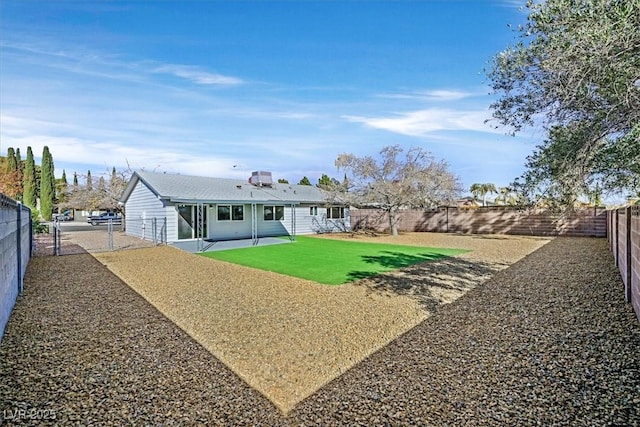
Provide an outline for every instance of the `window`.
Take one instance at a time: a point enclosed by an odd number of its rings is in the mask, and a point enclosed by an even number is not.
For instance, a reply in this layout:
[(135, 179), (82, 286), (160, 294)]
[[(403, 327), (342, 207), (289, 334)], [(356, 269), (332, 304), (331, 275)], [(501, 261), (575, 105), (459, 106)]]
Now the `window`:
[(217, 217), (218, 221), (242, 221), (244, 218), (244, 205), (217, 205)]
[(232, 205), (232, 220), (235, 221), (243, 221), (244, 217), (244, 206), (242, 205)]
[(316, 206), (311, 206), (310, 208), (309, 215), (312, 216), (317, 216), (318, 214), (318, 207)]
[(230, 210), (230, 206), (228, 205), (218, 205), (217, 208), (217, 217), (218, 221), (228, 221), (231, 219)]
[(345, 218), (344, 213), (344, 207), (329, 207), (331, 208), (327, 208), (327, 219), (343, 219)]
[(284, 206), (271, 206), (265, 205), (263, 208), (263, 217), (265, 221), (272, 221), (274, 220), (279, 221), (284, 220)]

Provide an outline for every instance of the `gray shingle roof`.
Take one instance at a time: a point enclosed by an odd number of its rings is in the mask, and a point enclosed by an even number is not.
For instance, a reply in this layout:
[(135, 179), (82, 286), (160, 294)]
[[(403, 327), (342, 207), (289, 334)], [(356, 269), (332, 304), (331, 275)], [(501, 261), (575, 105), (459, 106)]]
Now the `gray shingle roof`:
[(186, 203), (191, 202), (198, 203), (233, 202), (266, 203), (270, 202), (297, 203), (303, 202), (320, 203), (326, 201), (323, 191), (313, 186), (274, 183), (272, 187), (257, 187), (244, 180), (204, 177), (141, 171), (135, 172), (123, 194), (121, 200), (125, 203), (139, 179), (146, 184), (152, 191), (162, 199)]

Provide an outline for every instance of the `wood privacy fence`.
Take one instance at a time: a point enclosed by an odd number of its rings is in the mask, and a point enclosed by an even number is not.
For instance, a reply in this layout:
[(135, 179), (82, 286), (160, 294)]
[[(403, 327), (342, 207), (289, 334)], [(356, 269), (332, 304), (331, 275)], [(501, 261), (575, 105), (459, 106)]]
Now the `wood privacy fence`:
[[(555, 236), (559, 235), (572, 236), (605, 237), (607, 229), (605, 208), (586, 208), (564, 217), (556, 217), (544, 210), (536, 210), (508, 207), (495, 207), (472, 209), (463, 209), (455, 207), (442, 207), (434, 210), (400, 210), (398, 227), (400, 231), (431, 232), (452, 232), (478, 234), (506, 234), (544, 236)], [(350, 213), (352, 230), (366, 229), (382, 232), (389, 231), (388, 215), (378, 209), (352, 209)]]
[(24, 276), (32, 251), (32, 235), (31, 212), (29, 208), (0, 193), (0, 339), (2, 338), (4, 330), (18, 295), (22, 290)]
[(626, 301), (632, 304), (638, 320), (640, 321), (640, 206), (633, 206), (607, 211), (607, 231), (608, 241), (615, 260), (616, 265), (620, 272), (624, 286), (625, 297)]

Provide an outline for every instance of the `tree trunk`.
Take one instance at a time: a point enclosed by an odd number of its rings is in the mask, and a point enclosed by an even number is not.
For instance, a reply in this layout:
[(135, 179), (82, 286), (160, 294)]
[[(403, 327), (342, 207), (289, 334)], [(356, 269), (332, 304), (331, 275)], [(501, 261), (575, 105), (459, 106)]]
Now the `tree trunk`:
[(398, 229), (397, 225), (398, 221), (397, 210), (392, 208), (388, 211), (390, 230), (392, 236), (397, 236), (398, 234)]

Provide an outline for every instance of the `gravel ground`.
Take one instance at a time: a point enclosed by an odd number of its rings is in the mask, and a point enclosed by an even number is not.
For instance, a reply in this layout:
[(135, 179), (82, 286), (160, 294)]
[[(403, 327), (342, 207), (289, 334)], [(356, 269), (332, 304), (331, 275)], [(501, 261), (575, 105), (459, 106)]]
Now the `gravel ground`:
[[(96, 254), (97, 259), (247, 382), (270, 399), (284, 412), (353, 365), (427, 317), (414, 299), (381, 292), (370, 292), (362, 286), (328, 286), (309, 281), (210, 259), (165, 246), (133, 251)], [(140, 274), (143, 265), (145, 274)]]
[(622, 285), (604, 239), (574, 238), (558, 238), (449, 305), (300, 404), (290, 415), (297, 422), (307, 425), (407, 425), (418, 424), (439, 426), (478, 425), (530, 425), (639, 426), (640, 420), (640, 326), (629, 304), (624, 303)]
[[(474, 258), (462, 259), (453, 258), (420, 264), (396, 273), (381, 275), (375, 278), (340, 286), (328, 286), (305, 280), (201, 257), (166, 246), (135, 251), (100, 253), (94, 255), (120, 278), (252, 386), (272, 401), (285, 414), (300, 401), (375, 351), (418, 324), (440, 305), (453, 301), (486, 279), (494, 271), (530, 252), (549, 240), (526, 238), (506, 238), (499, 240), (472, 240)], [(433, 246), (433, 239), (451, 245), (465, 243), (454, 236), (408, 233), (393, 238), (394, 242)], [(377, 243), (385, 238), (368, 238)]]
[[(431, 316), (304, 400), (284, 417), (278, 409), (94, 259), (89, 255), (35, 258), (29, 266), (24, 293), (17, 304), (0, 347), (0, 405), (6, 422), (13, 411), (55, 411), (54, 423), (103, 424), (141, 423), (150, 424), (285, 425), (552, 425), (640, 425), (640, 327), (630, 307), (622, 299), (621, 283), (603, 239), (558, 238), (485, 282), (451, 304), (443, 305)], [(399, 285), (390, 288), (417, 297), (423, 311), (430, 306), (415, 286)], [(370, 292), (390, 281), (376, 280), (362, 287)], [(479, 264), (477, 260), (463, 259), (468, 268)]]

